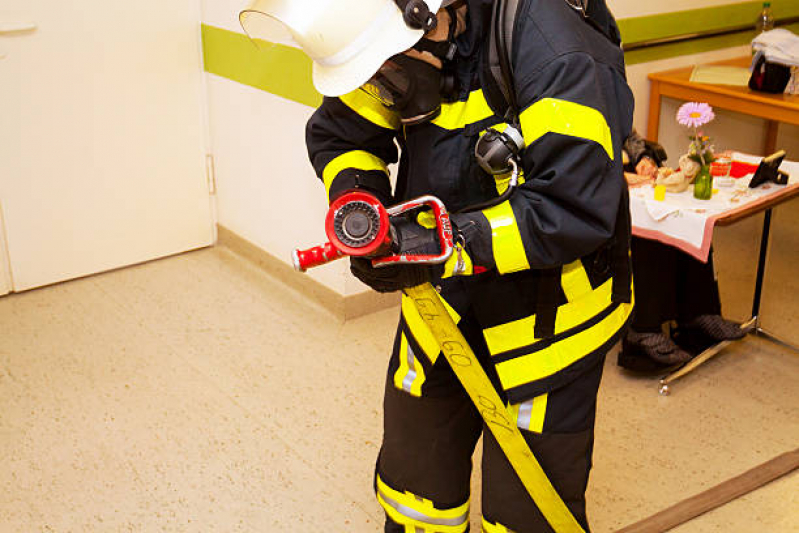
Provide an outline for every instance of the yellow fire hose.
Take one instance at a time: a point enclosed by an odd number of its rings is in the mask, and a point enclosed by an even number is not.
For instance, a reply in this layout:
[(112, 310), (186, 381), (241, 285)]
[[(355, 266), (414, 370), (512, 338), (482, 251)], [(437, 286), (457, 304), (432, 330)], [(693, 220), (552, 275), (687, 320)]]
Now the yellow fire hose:
[(556, 533), (584, 533), (583, 529), (566, 506), (526, 443), (517, 426), (469, 345), (447, 311), (437, 292), (429, 282), (403, 291), (412, 300), (440, 347), (442, 352), (496, 439), (529, 494)]

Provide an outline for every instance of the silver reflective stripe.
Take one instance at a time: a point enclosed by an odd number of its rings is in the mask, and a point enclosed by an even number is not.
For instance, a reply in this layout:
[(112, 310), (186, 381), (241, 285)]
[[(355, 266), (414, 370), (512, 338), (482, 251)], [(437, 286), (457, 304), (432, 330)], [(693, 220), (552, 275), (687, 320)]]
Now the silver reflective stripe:
[(407, 352), (406, 354), (408, 366), (408, 372), (403, 380), (403, 390), (410, 393), (411, 392), (411, 388), (417, 376), (417, 373), (415, 367), (415, 355), (409, 343), (408, 342)]
[(427, 524), (437, 526), (460, 526), (466, 523), (468, 519), (468, 511), (459, 517), (450, 519), (439, 519), (430, 517), (414, 509), (410, 508), (395, 501), (389, 497), (384, 492), (378, 491), (384, 502), (406, 517)]
[(519, 405), (519, 412), (517, 420), (517, 426), (522, 429), (528, 430), (530, 429), (532, 412), (534, 400), (529, 400)]
[(385, 28), (385, 23), (389, 20), (392, 15), (396, 16), (398, 9), (397, 5), (393, 3), (386, 3), (386, 6), (371, 26), (348, 45), (338, 52), (330, 56), (324, 57), (312, 57), (312, 59), (322, 66), (329, 67), (334, 67), (347, 62), (369, 46)]

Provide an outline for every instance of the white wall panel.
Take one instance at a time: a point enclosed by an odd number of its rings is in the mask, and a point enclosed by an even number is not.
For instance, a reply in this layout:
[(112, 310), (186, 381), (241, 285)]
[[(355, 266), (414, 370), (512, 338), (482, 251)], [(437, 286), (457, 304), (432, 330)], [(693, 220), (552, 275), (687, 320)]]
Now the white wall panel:
[[(314, 109), (208, 73), (211, 129), (217, 180), (217, 205), (220, 224), (290, 264), (292, 250), (298, 247), (305, 248), (325, 242), (324, 219), (327, 209), (325, 191), (309, 162), (305, 145), (305, 125)], [(344, 276), (349, 276), (346, 261), (311, 270), (308, 275), (341, 294), (363, 291), (362, 286), (347, 290)]]
[(205, 168), (205, 126), (202, 119), (205, 106), (199, 35), (200, 0), (160, 2), (112, 3), (94, 0), (80, 2), (5, 0), (3, 4), (38, 25), (36, 32), (4, 40), (9, 56), (0, 62), (0, 187), (15, 291), (22, 290), (209, 245), (213, 240), (213, 224)]

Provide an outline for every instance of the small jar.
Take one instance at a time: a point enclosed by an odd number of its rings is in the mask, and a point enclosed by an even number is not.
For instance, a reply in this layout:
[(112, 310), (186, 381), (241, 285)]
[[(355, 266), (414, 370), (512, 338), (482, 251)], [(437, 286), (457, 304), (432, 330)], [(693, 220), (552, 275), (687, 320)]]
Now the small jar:
[(718, 187), (733, 187), (736, 181), (731, 176), (732, 160), (728, 157), (718, 157), (710, 166), (710, 173), (713, 179), (713, 183)]

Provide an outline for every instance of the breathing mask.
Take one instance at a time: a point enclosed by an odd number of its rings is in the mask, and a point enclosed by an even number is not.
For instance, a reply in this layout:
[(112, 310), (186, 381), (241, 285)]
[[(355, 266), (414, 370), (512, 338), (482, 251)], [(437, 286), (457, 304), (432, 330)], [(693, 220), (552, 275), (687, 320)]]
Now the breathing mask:
[(447, 101), (455, 98), (457, 86), (454, 73), (450, 71), (457, 49), (453, 42), (457, 26), (457, 15), (454, 9), (447, 7), (450, 17), (449, 35), (446, 41), (435, 41), (424, 38), (411, 48), (418, 52), (427, 52), (439, 59), (442, 64), (441, 69), (422, 59), (410, 56), (404, 53), (393, 56), (383, 64), (379, 70), (361, 89), (399, 114), (403, 125), (408, 126), (431, 121), (440, 114), (442, 101)]

